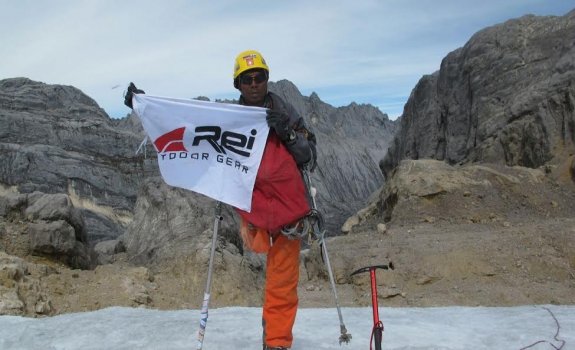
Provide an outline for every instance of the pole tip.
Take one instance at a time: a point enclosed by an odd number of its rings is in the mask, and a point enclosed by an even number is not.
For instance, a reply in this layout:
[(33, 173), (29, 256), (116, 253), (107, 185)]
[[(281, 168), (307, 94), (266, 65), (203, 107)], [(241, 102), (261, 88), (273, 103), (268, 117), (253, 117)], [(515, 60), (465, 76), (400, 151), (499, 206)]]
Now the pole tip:
[(339, 338), (339, 344), (345, 343), (348, 344), (352, 338), (352, 335), (348, 333), (347, 334), (347, 330), (343, 324), (341, 325), (340, 326), (340, 330), (341, 334)]
[(339, 340), (339, 344), (346, 343), (347, 345), (350, 341), (352, 337), (351, 334), (346, 333), (341, 335), (340, 334)]

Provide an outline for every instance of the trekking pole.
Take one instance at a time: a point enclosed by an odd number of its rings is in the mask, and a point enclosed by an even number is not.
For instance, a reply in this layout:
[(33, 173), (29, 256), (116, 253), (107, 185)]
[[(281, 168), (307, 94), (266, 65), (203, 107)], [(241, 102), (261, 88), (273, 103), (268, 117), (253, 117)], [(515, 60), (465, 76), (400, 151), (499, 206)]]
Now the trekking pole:
[(217, 242), (218, 231), (219, 227), (219, 223), (222, 219), (221, 212), (221, 202), (217, 201), (215, 208), (215, 214), (214, 225), (211, 249), (209, 261), (207, 280), (206, 285), (200, 317), (200, 327), (198, 331), (197, 337), (198, 339), (197, 350), (201, 350), (202, 349), (206, 326), (207, 326), (208, 312), (208, 306), (210, 298), (211, 283), (212, 277), (213, 264)]
[(336, 305), (340, 324), (340, 333), (339, 342), (340, 346), (344, 342), (348, 344), (352, 337), (352, 335), (348, 333), (344, 323), (336, 288), (328, 253), (324, 237), (325, 232), (323, 219), (317, 208), (315, 197), (315, 189), (311, 185), (311, 180), (308, 171), (304, 168), (304, 173), (309, 192), (312, 200), (312, 208), (317, 218), (317, 224), (320, 235), (316, 234), (319, 238), (320, 243), (330, 282)]
[(327, 268), (331, 286), (335, 301), (339, 319), (340, 325), (340, 335), (339, 340), (340, 346), (342, 342), (349, 343), (352, 337), (351, 334), (347, 333), (347, 330), (344, 323), (340, 306), (336, 288), (332, 270), (327, 249), (324, 238), (324, 236), (322, 233), (320, 244), (322, 245), (322, 249), (326, 264), (326, 268)]
[(350, 276), (361, 273), (369, 271), (370, 273), (371, 287), (373, 320), (374, 324), (372, 330), (372, 334), (370, 340), (370, 350), (372, 349), (371, 345), (374, 340), (375, 342), (375, 350), (381, 350), (382, 339), (383, 335), (384, 327), (382, 322), (379, 318), (378, 305), (377, 294), (376, 269), (394, 269), (393, 263), (391, 262), (387, 265), (377, 265), (361, 268), (353, 272)]

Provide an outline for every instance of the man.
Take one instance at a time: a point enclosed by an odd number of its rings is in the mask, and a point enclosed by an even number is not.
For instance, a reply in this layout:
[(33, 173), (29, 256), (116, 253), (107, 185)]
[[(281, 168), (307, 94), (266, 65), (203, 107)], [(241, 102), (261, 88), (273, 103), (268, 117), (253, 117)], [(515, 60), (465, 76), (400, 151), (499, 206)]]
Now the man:
[(270, 131), (254, 187), (251, 213), (237, 210), (242, 219), (240, 231), (245, 244), (250, 249), (258, 253), (267, 253), (266, 279), (262, 321), (264, 333), (264, 350), (290, 349), (293, 340), (292, 329), (296, 315), (298, 303), (297, 289), (299, 274), (300, 237), (297, 231), (302, 229), (302, 222), (310, 211), (309, 197), (300, 170), (304, 166), (313, 167), (316, 159), (315, 138), (293, 107), (285, 102), (278, 95), (268, 92), (269, 66), (258, 51), (249, 50), (239, 54), (236, 59), (234, 69), (234, 86), (241, 92), (239, 104), (267, 108), (267, 120)]
[[(268, 91), (269, 67), (259, 52), (251, 50), (239, 53), (235, 61), (233, 79), (234, 85), (241, 93), (239, 101), (241, 105), (262, 107), (267, 109), (267, 120), (270, 130), (253, 189), (251, 212), (246, 212), (236, 208), (241, 218), (240, 233), (246, 247), (257, 253), (267, 253), (266, 279), (262, 320), (263, 326), (263, 350), (286, 350), (290, 348), (293, 340), (292, 329), (295, 321), (298, 304), (297, 288), (299, 277), (299, 260), (301, 236), (304, 232), (306, 217), (311, 211), (307, 190), (301, 172), (302, 167), (313, 168), (316, 160), (315, 137), (307, 128), (302, 118), (293, 107), (285, 102), (278, 96)], [(144, 93), (131, 83), (126, 94), (124, 103), (131, 108), (133, 94)]]

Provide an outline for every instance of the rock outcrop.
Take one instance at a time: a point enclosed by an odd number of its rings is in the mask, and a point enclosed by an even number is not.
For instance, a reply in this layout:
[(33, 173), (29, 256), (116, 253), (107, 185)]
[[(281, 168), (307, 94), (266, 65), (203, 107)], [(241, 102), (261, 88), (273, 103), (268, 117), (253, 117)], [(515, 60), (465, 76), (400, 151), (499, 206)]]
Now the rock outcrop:
[(385, 221), (395, 224), (426, 222), (433, 223), (443, 219), (452, 223), (513, 222), (528, 217), (532, 220), (549, 217), (570, 217), (575, 211), (575, 186), (559, 186), (553, 176), (543, 168), (537, 169), (516, 166), (510, 167), (504, 165), (487, 163), (452, 166), (440, 161), (428, 159), (420, 160), (404, 160), (394, 170), (390, 179), (378, 194), (378, 199), (373, 201), (367, 210), (361, 211), (360, 220), (373, 216), (380, 217)]
[(74, 87), (39, 83), (23, 78), (1, 80), (0, 83), (0, 183), (21, 193), (67, 194), (77, 209), (81, 211), (88, 240), (92, 242), (117, 238), (131, 219), (139, 184), (148, 172), (155, 173), (152, 167), (147, 167), (143, 157), (134, 155), (135, 148), (143, 139), (142, 135), (118, 127), (93, 100)]
[(400, 129), (380, 166), (386, 175), (403, 159), (419, 159), (428, 158), (447, 161), (450, 165), (472, 162), (502, 163), (510, 166), (517, 165), (535, 168), (548, 163), (564, 164), (575, 151), (575, 40), (575, 10), (561, 17), (550, 16), (546, 17), (526, 16), (484, 29), (475, 34), (463, 47), (452, 52), (444, 58), (439, 71), (423, 77), (412, 92), (402, 114)]
[[(190, 255), (195, 255), (206, 247), (211, 245), (211, 239), (214, 226), (216, 202), (204, 196), (185, 190), (171, 187), (165, 184), (160, 177), (147, 179), (143, 184), (134, 210), (135, 214), (133, 223), (128, 227), (122, 239), (126, 252), (132, 261), (139, 264), (153, 264), (159, 260), (180, 258)], [(228, 206), (222, 205), (220, 214), (224, 219), (219, 224), (218, 234), (223, 244), (232, 243), (237, 247), (241, 247), (237, 230), (237, 217)]]
[[(44, 84), (24, 78), (0, 80), (0, 185), (12, 197), (3, 199), (9, 211), (18, 214), (6, 221), (14, 222), (16, 217), (23, 222), (30, 247), (21, 250), (34, 254), (64, 257), (74, 268), (114, 261), (111, 256), (126, 249), (130, 258), (141, 263), (149, 263), (155, 259), (178, 256), (177, 250), (194, 249), (193, 239), (212, 226), (213, 202), (186, 191), (176, 191), (160, 184), (155, 152), (149, 143), (139, 155), (134, 153), (145, 137), (139, 118), (133, 115), (114, 121), (90, 98), (74, 87)], [(319, 164), (313, 176), (314, 184), (319, 189), (318, 202), (327, 219), (328, 228), (337, 234), (344, 219), (365, 204), (365, 198), (382, 184), (382, 178), (377, 165), (396, 126), (375, 107), (352, 104), (347, 107), (335, 108), (324, 103), (314, 94), (310, 97), (303, 97), (291, 82), (282, 81), (269, 86), (295, 106), (317, 135), (319, 146)], [(45, 209), (34, 209), (28, 201), (33, 197), (45, 196), (55, 207), (75, 213), (63, 221), (55, 211), (49, 219), (38, 217)], [(229, 219), (222, 228), (223, 237), (242, 249), (232, 225), (238, 225), (233, 211), (226, 207)], [(12, 203), (14, 196), (21, 198), (24, 204)]]
[[(87, 269), (93, 266), (95, 262), (90, 252), (86, 232), (86, 226), (79, 211), (72, 203), (70, 197), (64, 194), (47, 194), (36, 192), (29, 194), (22, 194), (11, 192), (7, 192), (0, 195), (0, 227), (4, 232), (0, 231), (0, 247), (5, 246), (3, 250), (15, 254), (23, 256), (30, 254), (45, 257), (65, 263), (71, 267)], [(10, 235), (7, 231), (11, 231)]]

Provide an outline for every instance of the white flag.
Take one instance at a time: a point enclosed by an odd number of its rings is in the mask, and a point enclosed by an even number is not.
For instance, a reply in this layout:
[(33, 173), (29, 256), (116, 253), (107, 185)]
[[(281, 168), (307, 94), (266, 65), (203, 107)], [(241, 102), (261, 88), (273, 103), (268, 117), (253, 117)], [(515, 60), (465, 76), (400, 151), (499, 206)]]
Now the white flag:
[(141, 94), (135, 94), (133, 100), (134, 110), (141, 120), (144, 128), (158, 152), (158, 163), (162, 177), (167, 184), (191, 190), (249, 212), (251, 208), (252, 192), (269, 131), (265, 117), (266, 113), (264, 108), (182, 99), (160, 97)]

